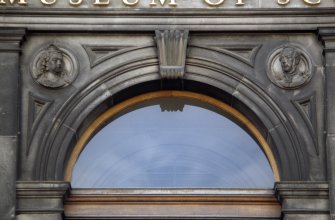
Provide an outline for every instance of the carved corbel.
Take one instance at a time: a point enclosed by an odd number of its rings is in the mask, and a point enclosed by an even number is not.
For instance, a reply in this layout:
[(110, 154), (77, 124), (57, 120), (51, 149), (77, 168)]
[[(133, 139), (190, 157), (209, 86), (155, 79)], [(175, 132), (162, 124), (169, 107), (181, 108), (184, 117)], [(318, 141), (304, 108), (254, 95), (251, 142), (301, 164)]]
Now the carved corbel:
[(159, 61), (160, 69), (160, 74), (162, 79), (174, 79), (183, 78), (185, 70), (186, 51), (187, 49), (188, 36), (189, 30), (163, 30), (165, 31), (158, 30), (154, 31), (156, 35), (155, 39), (157, 44)]

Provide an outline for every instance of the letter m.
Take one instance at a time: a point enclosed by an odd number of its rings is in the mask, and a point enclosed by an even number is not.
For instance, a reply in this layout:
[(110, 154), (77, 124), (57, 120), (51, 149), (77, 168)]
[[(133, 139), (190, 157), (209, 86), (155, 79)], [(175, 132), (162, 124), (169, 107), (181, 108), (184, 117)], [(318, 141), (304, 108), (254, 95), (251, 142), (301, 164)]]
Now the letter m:
[[(172, 6), (176, 6), (177, 4), (175, 0), (170, 0), (170, 1), (169, 5)], [(152, 6), (156, 6), (157, 5), (156, 0), (151, 0), (153, 1), (149, 4)], [(164, 5), (166, 0), (159, 0), (159, 1), (163, 7), (163, 5)]]
[[(18, 0), (18, 2), (17, 3), (22, 5), (26, 5), (27, 4), (26, 0)], [(13, 5), (16, 1), (17, 0), (9, 0), (9, 3)], [(0, 4), (6, 4), (6, 0), (0, 0)]]

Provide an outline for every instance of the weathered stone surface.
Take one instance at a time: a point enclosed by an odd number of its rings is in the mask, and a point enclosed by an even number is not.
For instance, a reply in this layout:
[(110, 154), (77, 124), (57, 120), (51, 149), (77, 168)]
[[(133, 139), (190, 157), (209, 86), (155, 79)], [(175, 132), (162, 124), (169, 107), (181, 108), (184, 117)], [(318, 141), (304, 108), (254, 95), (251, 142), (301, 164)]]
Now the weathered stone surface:
[(15, 219), (15, 202), (16, 204), (15, 195), (15, 184), (16, 178), (15, 173), (16, 175), (15, 169), (17, 161), (16, 158), (16, 153), (17, 141), (15, 136), (0, 136), (0, 147), (1, 151), (0, 156), (0, 193), (1, 197), (0, 210), (0, 219), (6, 220)]
[(135, 9), (144, 8), (150, 8), (152, 9), (159, 8), (230, 8), (247, 9), (254, 8), (297, 8), (326, 7), (334, 7), (335, 5), (333, 1), (329, 0), (299, 0), (295, 1), (291, 0), (288, 1), (284, 0), (275, 0), (271, 1), (263, 0), (258, 1), (240, 0), (227, 0), (223, 1), (219, 0), (195, 0), (191, 1), (179, 0), (168, 0), (164, 1), (156, 0), (129, 0), (111, 1), (107, 0), (95, 1), (82, 1), (82, 3), (75, 3), (81, 1), (71, 1), (75, 4), (70, 4), (70, 1), (43, 1), (47, 3), (42, 4), (42, 1), (38, 1), (26, 0), (26, 4), (18, 1), (11, 4), (9, 0), (5, 1), (7, 4), (2, 3), (0, 7), (11, 7), (21, 5), (21, 7), (33, 7), (31, 8), (47, 6), (54, 8), (69, 8), (73, 7), (80, 8), (109, 8), (107, 9), (116, 8), (137, 8)]
[[(335, 201), (335, 120), (335, 105), (333, 96), (335, 88), (335, 40), (334, 36), (335, 18), (335, 2), (331, 0), (321, 0), (320, 4), (312, 6), (301, 0), (292, 1), (286, 5), (280, 5), (276, 1), (239, 1), (246, 3), (237, 5), (238, 0), (226, 0), (218, 6), (210, 6), (203, 0), (176, 0), (177, 6), (169, 5), (170, 1), (166, 0), (163, 6), (156, 0), (157, 5), (150, 7), (151, 0), (140, 0), (135, 6), (125, 6), (122, 1), (112, 1), (106, 6), (95, 6), (92, 1), (85, 1), (77, 7), (69, 5), (69, 1), (58, 1), (53, 5), (45, 6), (39, 1), (26, 0), (29, 4), (18, 6), (16, 1), (5, 0), (6, 5), (0, 5), (1, 22), (0, 37), (0, 158), (0, 219), (14, 219), (16, 203), (17, 219), (62, 219), (63, 207), (63, 196), (69, 186), (65, 183), (56, 183), (48, 181), (63, 180), (68, 159), (77, 140), (98, 115), (118, 103), (141, 93), (168, 89), (194, 91), (215, 97), (235, 108), (247, 116), (267, 140), (277, 161), (282, 181), (298, 180), (303, 182), (278, 183), (276, 189), (282, 205), (284, 219), (334, 219)], [(65, 86), (47, 86), (35, 82), (30, 70), (36, 55), (53, 43), (70, 52), (78, 61), (78, 76)], [(303, 52), (310, 65), (310, 78), (297, 86), (280, 88), (267, 77), (267, 68), (272, 52), (286, 44), (297, 46)], [(161, 81), (159, 74), (159, 58), (155, 41), (155, 30), (182, 31), (189, 30), (189, 45), (184, 49), (185, 69), (182, 79)], [(17, 200), (15, 200), (15, 182), (17, 178), (26, 181), (31, 180), (40, 182), (17, 182)], [(24, 27), (29, 30), (20, 55)], [(166, 55), (177, 55), (173, 50)], [(318, 28), (321, 39), (315, 34)], [(216, 3), (220, 0), (209, 0)]]
[(28, 220), (32, 219), (37, 220), (41, 219), (46, 220), (55, 220), (62, 219), (62, 215), (64, 211), (63, 205), (63, 201), (67, 192), (69, 188), (69, 183), (63, 182), (37, 182), (25, 182), (19, 181), (16, 185), (16, 190), (17, 194), (16, 199), (17, 206), (16, 211), (17, 215), (17, 219), (24, 220)]
[(149, 31), (169, 29), (183, 29), (191, 31), (205, 31), (209, 32), (213, 31), (248, 31), (252, 32), (257, 31), (280, 31), (284, 33), (287, 31), (295, 32), (297, 31), (314, 33), (317, 28), (326, 26), (331, 27), (335, 26), (334, 8), (313, 7), (306, 9), (277, 8), (257, 9), (210, 9), (202, 10), (196, 9), (168, 8), (156, 9), (148, 8), (135, 10), (123, 9), (112, 9), (104, 10), (100, 8), (89, 9), (85, 8), (79, 10), (76, 8), (48, 8), (48, 13), (45, 13), (45, 8), (31, 8), (24, 10), (21, 8), (4, 8), (0, 11), (7, 18), (2, 21), (4, 27), (21, 27), (36, 31), (83, 31), (85, 34), (87, 30), (100, 31)]
[(15, 184), (17, 172), (16, 168), (18, 162), (17, 158), (19, 126), (19, 111), (20, 107), (19, 102), (19, 95), (20, 91), (19, 80), (19, 59), (20, 43), (25, 33), (24, 29), (0, 28), (0, 110), (0, 193), (1, 197), (0, 208), (0, 219), (8, 220), (11, 219), (15, 219), (15, 206), (16, 202), (15, 197)]
[(319, 31), (320, 38), (325, 46), (324, 50), (325, 58), (325, 78), (327, 87), (326, 87), (325, 91), (327, 99), (326, 106), (326, 117), (327, 121), (326, 126), (326, 131), (327, 135), (326, 138), (327, 160), (327, 170), (329, 185), (329, 193), (330, 215), (332, 220), (335, 219), (334, 215), (335, 213), (335, 151), (334, 149), (335, 145), (335, 113), (334, 115), (335, 100), (333, 96), (335, 89), (334, 85), (335, 75), (335, 64), (333, 59), (335, 55), (335, 30), (332, 28), (320, 28)]
[(277, 196), (281, 202), (282, 206), (283, 219), (291, 220), (292, 219), (314, 219), (323, 220), (329, 219), (329, 209), (328, 184), (325, 182), (281, 182), (276, 184), (275, 188)]

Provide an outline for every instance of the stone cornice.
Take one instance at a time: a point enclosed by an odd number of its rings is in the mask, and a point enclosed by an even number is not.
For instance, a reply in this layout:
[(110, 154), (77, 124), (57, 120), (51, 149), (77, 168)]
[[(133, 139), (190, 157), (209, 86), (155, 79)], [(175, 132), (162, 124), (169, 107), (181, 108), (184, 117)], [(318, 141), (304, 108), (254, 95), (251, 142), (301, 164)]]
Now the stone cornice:
[(7, 7), (5, 8), (0, 8), (0, 15), (44, 15), (48, 16), (57, 15), (67, 15), (98, 16), (102, 17), (120, 15), (120, 16), (135, 15), (162, 16), (180, 15), (185, 17), (204, 16), (212, 17), (223, 16), (267, 16), (274, 17), (284, 15), (289, 15), (290, 17), (311, 16), (320, 16), (324, 17), (335, 16), (335, 8), (294, 8), (284, 9), (276, 8), (272, 9), (266, 8), (250, 9), (252, 8), (240, 9), (224, 9), (188, 8), (159, 8), (155, 9), (149, 8), (140, 8), (136, 9), (122, 8), (89, 8), (91, 9), (83, 8), (41, 8), (31, 7), (27, 8), (17, 7)]
[(318, 31), (319, 37), (322, 42), (323, 42), (324, 46), (324, 51), (327, 52), (335, 52), (335, 28), (333, 27), (326, 27), (322, 28), (319, 28)]
[(328, 193), (329, 187), (327, 182), (307, 182), (291, 181), (289, 182), (280, 182), (276, 184), (275, 189), (276, 192), (280, 199), (287, 198), (312, 197), (314, 198), (317, 197), (324, 198), (328, 198)]
[(15, 7), (0, 9), (0, 25), (4, 27), (23, 27), (29, 30), (60, 31), (82, 31), (86, 30), (97, 31), (152, 31), (156, 29), (168, 29), (172, 25), (181, 29), (187, 29), (191, 31), (205, 31), (209, 30), (224, 31), (280, 31), (284, 30), (291, 31), (315, 31), (321, 27), (335, 27), (335, 8), (285, 9), (179, 9), (138, 9), (134, 10), (124, 9), (83, 9), (79, 8), (75, 9), (71, 8), (62, 9), (58, 8), (20, 8)]
[[(275, 188), (278, 199), (281, 202), (282, 208), (283, 219), (305, 219), (314, 216), (310, 219), (326, 219), (329, 214), (329, 204), (328, 200), (329, 196), (329, 187), (327, 182), (296, 182), (280, 182), (276, 184)], [(300, 215), (300, 218), (296, 217)]]
[(15, 51), (19, 51), (20, 49), (20, 45), (22, 40), (25, 35), (25, 29), (21, 28), (0, 28), (0, 52), (4, 51), (6, 52)]
[(53, 213), (57, 214), (63, 212), (63, 200), (66, 194), (70, 187), (70, 184), (66, 182), (56, 181), (41, 182), (37, 181), (18, 181), (16, 184), (17, 206), (16, 210), (17, 214), (32, 213), (47, 213), (51, 214)]

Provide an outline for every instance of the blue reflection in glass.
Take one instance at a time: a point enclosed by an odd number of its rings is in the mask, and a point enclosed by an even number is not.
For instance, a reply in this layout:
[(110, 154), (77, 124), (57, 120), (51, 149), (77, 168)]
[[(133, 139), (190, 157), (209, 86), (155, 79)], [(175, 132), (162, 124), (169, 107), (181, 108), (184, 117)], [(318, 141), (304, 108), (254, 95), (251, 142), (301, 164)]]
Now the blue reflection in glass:
[(270, 166), (262, 150), (247, 132), (224, 115), (223, 111), (201, 102), (183, 98), (162, 98), (145, 102), (126, 110), (116, 117), (93, 137), (80, 155), (72, 173), (72, 188), (119, 188), (138, 187), (149, 188), (156, 187), (209, 188), (272, 188), (274, 183), (274, 177)]

